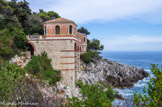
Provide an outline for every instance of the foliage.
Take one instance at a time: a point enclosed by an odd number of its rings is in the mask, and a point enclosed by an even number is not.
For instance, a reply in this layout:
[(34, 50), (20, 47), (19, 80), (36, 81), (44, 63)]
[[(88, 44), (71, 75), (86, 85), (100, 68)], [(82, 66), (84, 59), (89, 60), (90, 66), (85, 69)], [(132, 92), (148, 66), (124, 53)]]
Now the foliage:
[(12, 103), (10, 102), (17, 104), (20, 102), (26, 102), (30, 103), (37, 102), (35, 103), (40, 102), (41, 98), (41, 96), (39, 92), (36, 88), (34, 83), (33, 82), (33, 81), (28, 78), (25, 77), (25, 70), (22, 69), (15, 65), (10, 64), (6, 63), (6, 64), (1, 66), (0, 69), (0, 101), (2, 106), (3, 106), (2, 101), (5, 105), (5, 103)]
[(92, 39), (92, 40), (87, 42), (87, 46), (89, 51), (101, 51), (105, 48), (104, 47), (103, 45), (100, 45), (100, 41), (96, 39)]
[(104, 47), (103, 45), (100, 45), (100, 41), (96, 39), (91, 40), (93, 41), (87, 40), (87, 44), (88, 50), (87, 51), (89, 52), (82, 54), (81, 53), (80, 59), (81, 57), (82, 61), (86, 63), (87, 64), (89, 64), (92, 60), (93, 62), (93, 57), (94, 59), (101, 58), (101, 56), (99, 56), (101, 50), (102, 51)]
[(14, 45), (17, 46), (15, 47), (19, 49), (26, 50), (26, 47), (27, 39), (24, 33), (25, 32), (20, 31), (17, 29), (16, 29), (13, 35), (15, 35), (13, 41), (14, 39)]
[(47, 21), (41, 17), (41, 14), (44, 15), (48, 16), (47, 20), (60, 17), (57, 13), (52, 11), (46, 12), (42, 10), (42, 13), (40, 10), (40, 13), (31, 13), (31, 9), (29, 7), (29, 3), (25, 0), (20, 1), (16, 0), (7, 1), (5, 0), (0, 0), (0, 63), (5, 62), (4, 60), (8, 60), (16, 54), (17, 54), (23, 50), (27, 49), (25, 43), (26, 45), (27, 40), (25, 36), (25, 34), (43, 34), (43, 21)]
[(28, 28), (30, 28), (29, 24), (28, 23), (28, 18), (30, 17), (31, 13), (31, 11), (29, 7), (29, 3), (25, 0), (17, 2), (17, 0), (11, 0), (11, 2), (9, 2), (9, 6), (12, 8), (13, 12), (12, 16), (13, 15), (14, 16), (15, 15), (18, 19), (21, 24), (22, 27), (26, 35), (28, 32)]
[(42, 54), (37, 56), (33, 56), (31, 61), (29, 62), (25, 68), (26, 70), (36, 76), (40, 79), (46, 80), (49, 81), (50, 86), (51, 85), (55, 85), (57, 81), (59, 81), (61, 78), (60, 71), (58, 70), (53, 70), (53, 69), (50, 63), (51, 61), (51, 60), (47, 58), (47, 54), (45, 52), (43, 53)]
[[(99, 43), (101, 42), (97, 39), (93, 39), (91, 40), (87, 39), (87, 45), (88, 51), (102, 51), (104, 48), (104, 46)], [(86, 28), (82, 27), (78, 29), (78, 32), (82, 33), (86, 35), (89, 35), (90, 33)]]
[(1, 15), (0, 20), (0, 26), (1, 24), (0, 29), (6, 29), (4, 28), (11, 29), (13, 27), (15, 27), (20, 28), (21, 26), (19, 22), (17, 17), (14, 15), (13, 14), (13, 9), (9, 6), (9, 2), (5, 1), (6, 0), (1, 0), (0, 3), (1, 1), (0, 6), (0, 17)]
[[(35, 33), (39, 34), (43, 34), (43, 22), (48, 20), (60, 17), (57, 12), (51, 11), (46, 12), (41, 9), (39, 13), (34, 13), (36, 12), (31, 13), (31, 10), (29, 6), (29, 3), (25, 0), (20, 1), (16, 0), (7, 1), (5, 0), (1, 0), (0, 9), (0, 24), (3, 26), (0, 26), (0, 28), (10, 28), (14, 27), (23, 29), (24, 33), (27, 34), (35, 34)], [(6, 27), (6, 26), (10, 26), (11, 27)]]
[(77, 30), (77, 31), (86, 35), (89, 35), (90, 33), (86, 28), (82, 27)]
[(57, 15), (59, 14), (53, 11), (50, 11), (46, 12), (41, 9), (40, 8), (38, 15), (43, 21), (51, 20), (52, 19), (59, 18), (61, 16)]
[(8, 30), (10, 29), (4, 29), (0, 30), (0, 56), (5, 60), (7, 60), (14, 56), (17, 52), (18, 54), (20, 50), (25, 50), (26, 48), (25, 44), (27, 41), (27, 40), (23, 32), (21, 32), (23, 31), (16, 28), (11, 28), (13, 29)]
[(9, 30), (7, 29), (2, 29), (4, 30), (0, 30), (0, 56), (4, 59), (8, 59), (14, 55), (15, 53), (12, 47), (12, 42), (13, 44), (12, 37), (13, 39), (12, 35), (11, 35)]
[(68, 102), (67, 106), (72, 107), (83, 107), (81, 106), (90, 107), (110, 107), (112, 106), (111, 103), (116, 97), (117, 96), (117, 92), (115, 91), (110, 87), (109, 87), (103, 83), (97, 84), (93, 85), (95, 84), (90, 85), (86, 84), (82, 84), (84, 83), (80, 81), (82, 80), (79, 81), (75, 84), (81, 89), (80, 92), (82, 95), (81, 100), (76, 97), (70, 98), (72, 99), (68, 98)]
[(80, 57), (82, 60), (83, 61), (87, 64), (89, 64), (93, 59), (94, 58), (99, 58), (101, 56), (97, 55), (100, 53), (96, 51), (92, 52), (94, 51), (88, 51), (88, 52), (80, 55)]
[(44, 31), (43, 30), (43, 20), (36, 14), (32, 14), (28, 19), (28, 24), (29, 26), (28, 30), (28, 34), (32, 35), (33, 34), (39, 34), (43, 35)]
[[(102, 51), (104, 48), (104, 46), (100, 44), (100, 41), (96, 39), (92, 39), (92, 40), (87, 39), (87, 50), (88, 52), (83, 54), (80, 56), (83, 62), (86, 62), (84, 63), (89, 64), (93, 59), (94, 58), (99, 58), (100, 56), (99, 57), (100, 51)], [(86, 28), (82, 27), (78, 29), (78, 32), (82, 33), (86, 35), (89, 35), (90, 33)]]
[[(160, 70), (160, 67), (159, 69), (157, 65), (153, 64), (152, 63), (152, 67), (151, 70), (154, 76), (152, 78), (150, 75), (150, 81), (148, 83), (148, 87), (147, 92), (144, 86), (143, 91), (145, 94), (145, 95), (134, 93), (134, 102), (136, 106), (140, 106), (141, 105), (147, 107), (161, 107), (162, 105), (162, 67)], [(146, 94), (148, 91), (148, 95)]]

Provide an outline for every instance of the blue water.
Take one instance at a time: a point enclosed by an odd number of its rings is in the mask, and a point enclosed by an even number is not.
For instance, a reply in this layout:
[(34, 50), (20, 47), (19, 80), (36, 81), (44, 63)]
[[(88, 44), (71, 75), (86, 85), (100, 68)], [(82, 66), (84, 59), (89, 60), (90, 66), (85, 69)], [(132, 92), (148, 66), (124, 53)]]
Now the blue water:
[[(120, 63), (125, 64), (132, 66), (136, 66), (140, 68), (142, 68), (146, 71), (152, 76), (152, 74), (150, 70), (151, 64), (158, 64), (160, 68), (162, 64), (162, 52), (103, 52), (102, 54), (103, 58), (115, 61)], [(145, 78), (143, 80), (139, 80), (133, 87), (124, 89), (114, 89), (116, 90), (125, 97), (128, 98), (132, 96), (133, 96), (133, 92), (142, 93), (143, 93), (143, 88), (145, 85), (147, 89), (147, 82), (149, 81), (149, 77)]]
[(150, 64), (157, 64), (162, 65), (162, 52), (104, 52), (103, 51), (102, 56), (105, 58), (121, 63), (129, 65), (136, 66), (142, 68), (144, 68), (146, 70), (150, 69), (151, 65), (150, 67)]

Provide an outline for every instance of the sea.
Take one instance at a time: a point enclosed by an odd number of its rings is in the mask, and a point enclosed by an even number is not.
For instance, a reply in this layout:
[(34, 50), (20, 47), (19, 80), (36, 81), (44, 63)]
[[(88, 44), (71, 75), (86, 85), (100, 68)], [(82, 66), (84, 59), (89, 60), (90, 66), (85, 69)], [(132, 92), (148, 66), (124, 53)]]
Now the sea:
[[(158, 64), (158, 67), (162, 67), (162, 52), (102, 52), (101, 56), (106, 59), (107, 59), (118, 62), (124, 64), (132, 66), (135, 66), (143, 69), (149, 73), (151, 77), (152, 76), (153, 76), (150, 69), (151, 68), (151, 64)], [(114, 89), (117, 91), (124, 97), (130, 99), (128, 98), (132, 98), (133, 94), (133, 92), (134, 92), (145, 94), (143, 92), (143, 87), (145, 86), (147, 90), (148, 85), (147, 87), (148, 80), (149, 82), (149, 77), (148, 77), (141, 80), (140, 80), (133, 86), (129, 88), (121, 89)], [(122, 101), (118, 100), (115, 100), (114, 104), (115, 103), (120, 103), (121, 105)]]

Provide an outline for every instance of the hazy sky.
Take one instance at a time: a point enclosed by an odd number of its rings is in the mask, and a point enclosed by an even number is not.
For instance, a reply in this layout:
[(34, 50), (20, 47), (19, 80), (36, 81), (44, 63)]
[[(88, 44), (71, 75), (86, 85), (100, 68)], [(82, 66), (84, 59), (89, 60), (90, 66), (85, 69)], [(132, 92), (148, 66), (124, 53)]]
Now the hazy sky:
[(69, 19), (74, 20), (78, 26), (79, 27), (83, 26), (84, 27), (88, 29), (91, 33), (88, 37), (89, 39), (96, 38), (100, 40), (101, 42), (105, 47), (104, 51), (162, 51), (162, 0), (26, 0), (30, 3), (30, 7), (33, 11), (38, 12), (40, 8), (46, 11), (50, 11), (51, 10), (57, 12), (61, 17)]

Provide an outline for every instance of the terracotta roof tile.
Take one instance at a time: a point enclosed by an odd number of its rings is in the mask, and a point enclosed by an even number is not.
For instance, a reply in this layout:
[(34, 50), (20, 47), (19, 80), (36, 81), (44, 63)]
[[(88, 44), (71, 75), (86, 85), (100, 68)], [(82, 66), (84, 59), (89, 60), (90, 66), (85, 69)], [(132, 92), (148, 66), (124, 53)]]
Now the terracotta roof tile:
[(71, 20), (63, 18), (58, 18), (50, 20), (49, 20), (44, 23), (74, 23), (75, 25), (75, 22)]

